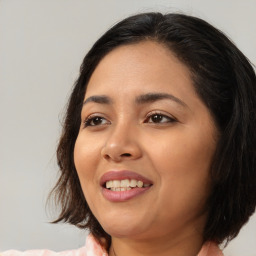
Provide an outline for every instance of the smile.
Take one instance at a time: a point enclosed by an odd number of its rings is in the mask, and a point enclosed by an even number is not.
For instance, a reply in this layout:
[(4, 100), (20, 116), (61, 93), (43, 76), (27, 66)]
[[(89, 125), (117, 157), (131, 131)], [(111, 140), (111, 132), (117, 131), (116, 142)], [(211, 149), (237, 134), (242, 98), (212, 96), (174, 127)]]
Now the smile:
[(133, 189), (137, 187), (140, 188), (145, 187), (149, 187), (151, 184), (144, 183), (143, 181), (132, 179), (131, 180), (127, 179), (122, 179), (124, 180), (111, 180), (106, 182), (105, 185), (106, 188), (112, 191), (125, 191)]
[(136, 198), (152, 188), (153, 182), (147, 178), (137, 173), (132, 171), (125, 170), (119, 171), (110, 171), (106, 173), (102, 176), (100, 180), (100, 184), (102, 188), (102, 194), (105, 199), (112, 202), (122, 202)]

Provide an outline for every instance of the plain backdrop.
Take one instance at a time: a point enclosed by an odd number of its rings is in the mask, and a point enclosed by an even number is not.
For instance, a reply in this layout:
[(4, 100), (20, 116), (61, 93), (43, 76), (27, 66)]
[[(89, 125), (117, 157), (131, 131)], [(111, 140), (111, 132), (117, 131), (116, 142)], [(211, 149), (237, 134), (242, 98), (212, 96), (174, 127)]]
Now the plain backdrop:
[[(36, 248), (48, 248), (56, 251), (76, 248), (84, 244), (86, 232), (65, 224), (49, 224), (56, 212), (52, 210), (47, 210), (45, 205), (48, 193), (56, 180), (58, 170), (55, 159), (55, 152), (58, 139), (61, 129), (61, 122), (67, 100), (73, 84), (77, 77), (80, 64), (84, 56), (95, 40), (112, 25), (123, 18), (136, 13), (147, 11), (180, 12), (198, 16), (208, 21), (225, 32), (254, 64), (256, 63), (256, 0), (219, 0), (213, 1), (201, 0), (178, 0), (174, 1), (154, 0), (55, 0), (0, 0), (0, 178), (0, 249), (5, 250), (11, 248), (22, 250)], [(254, 215), (238, 236), (225, 250), (226, 256), (249, 256), (256, 255), (256, 216)]]

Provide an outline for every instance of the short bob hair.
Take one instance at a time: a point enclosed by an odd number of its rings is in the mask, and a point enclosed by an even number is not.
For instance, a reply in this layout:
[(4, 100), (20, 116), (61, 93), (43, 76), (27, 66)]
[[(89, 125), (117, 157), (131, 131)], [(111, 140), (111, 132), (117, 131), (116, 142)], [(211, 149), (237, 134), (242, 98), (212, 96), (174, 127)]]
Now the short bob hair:
[(208, 216), (203, 235), (204, 241), (212, 240), (218, 243), (227, 242), (234, 238), (255, 210), (256, 202), (256, 149), (256, 79), (254, 69), (242, 52), (221, 32), (203, 20), (183, 14), (142, 13), (125, 19), (112, 27), (95, 43), (83, 60), (80, 70), (80, 74), (75, 84), (68, 104), (62, 133), (57, 150), (57, 158), (60, 171), (60, 177), (53, 191), (56, 201), (61, 207), (61, 211), (55, 223), (62, 221), (67, 222), (82, 228), (87, 228), (99, 241), (104, 237), (109, 243), (111, 238), (103, 229), (91, 211), (83, 194), (74, 163), (74, 147), (81, 122), (80, 115), (88, 81), (100, 61), (111, 51), (122, 45), (134, 44), (147, 40), (152, 40), (168, 48), (190, 71), (195, 90), (212, 115), (220, 135), (210, 172), (212, 184), (211, 192), (206, 205)]

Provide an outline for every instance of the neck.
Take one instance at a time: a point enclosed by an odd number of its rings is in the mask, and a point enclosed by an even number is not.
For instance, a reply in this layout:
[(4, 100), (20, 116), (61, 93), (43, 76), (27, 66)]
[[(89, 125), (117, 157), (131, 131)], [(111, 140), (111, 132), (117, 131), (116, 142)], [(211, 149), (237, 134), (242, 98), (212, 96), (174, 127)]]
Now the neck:
[(159, 238), (155, 238), (150, 240), (136, 240), (125, 238), (120, 238), (112, 237), (112, 241), (111, 246), (109, 252), (109, 256), (131, 256), (129, 255), (138, 256), (145, 256), (143, 255), (152, 256), (156, 255), (161, 256), (194, 256), (198, 254), (202, 246), (203, 241), (200, 235), (191, 234), (183, 237), (176, 237), (172, 239), (168, 236)]

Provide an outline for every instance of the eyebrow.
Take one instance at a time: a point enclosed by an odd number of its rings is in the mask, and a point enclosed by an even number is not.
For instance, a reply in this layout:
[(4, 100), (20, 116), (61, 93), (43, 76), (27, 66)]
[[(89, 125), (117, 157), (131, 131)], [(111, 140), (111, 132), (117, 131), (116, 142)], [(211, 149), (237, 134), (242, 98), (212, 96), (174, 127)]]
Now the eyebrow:
[(146, 93), (148, 94), (144, 94), (137, 97), (135, 101), (139, 104), (151, 103), (160, 100), (165, 99), (169, 99), (183, 106), (184, 107), (188, 107), (187, 104), (178, 98), (171, 94), (163, 93)]
[[(165, 99), (169, 99), (179, 104), (184, 107), (188, 107), (187, 104), (178, 98), (171, 94), (163, 93), (148, 93), (138, 96), (135, 100), (136, 104), (141, 104), (152, 103), (156, 101)], [(113, 102), (110, 97), (109, 97), (105, 95), (93, 95), (95, 96), (91, 96), (84, 101), (83, 104), (84, 105), (90, 102), (92, 102), (102, 104), (109, 104), (113, 103)]]
[(86, 99), (83, 103), (83, 105), (88, 104), (86, 103), (92, 102), (102, 104), (108, 104), (112, 103), (112, 101), (108, 96), (102, 95), (94, 95), (96, 96), (92, 96)]

